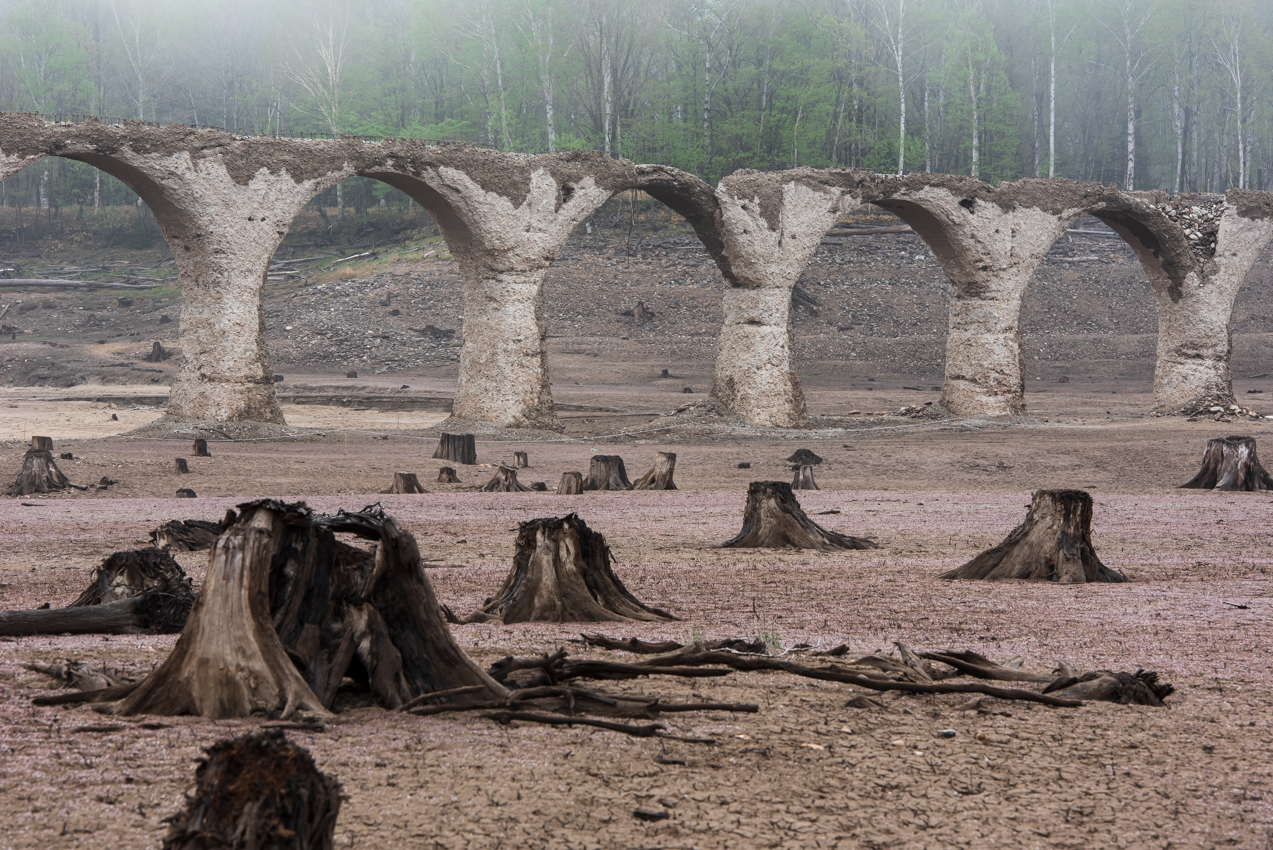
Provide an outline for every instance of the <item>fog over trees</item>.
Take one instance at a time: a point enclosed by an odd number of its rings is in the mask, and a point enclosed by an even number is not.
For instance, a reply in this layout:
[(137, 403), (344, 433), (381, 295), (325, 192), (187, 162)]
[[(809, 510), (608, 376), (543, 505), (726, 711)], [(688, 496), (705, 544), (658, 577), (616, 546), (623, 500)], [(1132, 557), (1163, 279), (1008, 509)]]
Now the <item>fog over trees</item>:
[[(87, 116), (207, 125), (247, 134), (348, 134), (458, 140), (514, 151), (596, 150), (642, 162), (672, 164), (712, 180), (739, 168), (778, 169), (801, 165), (970, 174), (991, 181), (1048, 175), (1178, 191), (1219, 191), (1232, 186), (1267, 189), (1273, 180), (1273, 3), (1261, 0), (620, 0), (5, 0), (0, 3), (0, 108), (63, 118)], [(123, 195), (126, 190), (78, 163), (56, 163), (10, 179), (5, 194), (40, 207), (101, 204), (103, 190)]]

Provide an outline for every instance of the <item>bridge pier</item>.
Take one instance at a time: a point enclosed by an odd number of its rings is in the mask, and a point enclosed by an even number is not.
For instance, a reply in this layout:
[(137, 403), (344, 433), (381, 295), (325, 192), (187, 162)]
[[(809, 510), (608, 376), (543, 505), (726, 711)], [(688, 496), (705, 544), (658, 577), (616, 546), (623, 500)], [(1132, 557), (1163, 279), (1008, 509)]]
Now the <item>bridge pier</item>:
[(542, 286), (548, 270), (577, 224), (601, 206), (630, 175), (620, 162), (590, 156), (590, 162), (559, 156), (545, 168), (505, 159), (490, 164), (503, 167), (510, 175), (485, 187), (464, 171), (444, 166), (417, 170), (410, 177), (373, 170), (362, 173), (387, 181), (411, 195), (435, 217), (460, 268), (464, 286), (463, 341), (451, 420), (492, 424), (504, 428), (559, 429), (547, 372)]
[[(1044, 257), (1078, 211), (1079, 202), (1073, 192), (1054, 193), (1046, 181), (1022, 181), (995, 189), (970, 178), (938, 178), (933, 175), (915, 175), (886, 183), (871, 201), (899, 215), (929, 245), (951, 281), (944, 384), (940, 404), (947, 412), (961, 416), (1014, 416), (1025, 412), (1024, 385), (1025, 374), (1019, 319), (1023, 295)], [(924, 185), (920, 179), (937, 185)]]
[(837, 179), (856, 190), (856, 179), (852, 172), (814, 172), (806, 169), (775, 174), (744, 172), (724, 178), (717, 190), (725, 255), (730, 273), (724, 300), (724, 323), (718, 339), (712, 396), (726, 408), (742, 416), (748, 423), (762, 427), (801, 428), (808, 424), (805, 402), (793, 354), (791, 292), (826, 233), (842, 216), (861, 204), (849, 190), (831, 182)]

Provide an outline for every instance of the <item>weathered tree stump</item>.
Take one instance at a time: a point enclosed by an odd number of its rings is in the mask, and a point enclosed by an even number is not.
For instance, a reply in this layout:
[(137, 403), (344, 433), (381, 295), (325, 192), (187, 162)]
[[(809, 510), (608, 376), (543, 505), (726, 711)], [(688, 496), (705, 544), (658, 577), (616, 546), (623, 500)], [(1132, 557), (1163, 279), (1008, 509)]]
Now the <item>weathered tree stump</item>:
[(497, 470), (495, 475), (484, 485), (479, 489), (483, 492), (529, 492), (531, 488), (521, 484), (518, 480), (516, 468), (500, 466)]
[(558, 495), (577, 495), (582, 493), (584, 480), (582, 474), (578, 472), (564, 472), (557, 490)]
[(1034, 493), (1027, 517), (998, 545), (982, 553), (964, 565), (942, 575), (942, 579), (1020, 579), (1063, 583), (1108, 582), (1127, 581), (1122, 574), (1103, 565), (1095, 553), (1089, 536), (1094, 503), (1088, 492), (1073, 490), (1039, 490)]
[(31, 446), (24, 455), (22, 468), (14, 484), (9, 491), (10, 496), (23, 496), (48, 493), (67, 489), (71, 487), (69, 480), (58, 468), (52, 454), (53, 441), (50, 437), (36, 436), (31, 439)]
[(643, 323), (653, 320), (656, 314), (646, 306), (642, 301), (638, 301), (632, 312), (632, 314), (637, 321)]
[(798, 465), (795, 469), (791, 486), (793, 490), (820, 490), (814, 477), (813, 467), (809, 465)]
[(673, 480), (677, 454), (669, 452), (659, 452), (651, 469), (632, 484), (633, 490), (674, 490), (678, 489)]
[(623, 622), (676, 620), (671, 614), (645, 605), (635, 598), (612, 571), (610, 552), (603, 536), (593, 531), (574, 513), (565, 517), (532, 520), (520, 523), (513, 566), (498, 593), (466, 621), (510, 624), (521, 622)]
[(159, 341), (154, 341), (151, 352), (146, 355), (143, 362), (157, 363), (165, 361), (171, 357), (171, 353), (166, 350)]
[(221, 532), (221, 527), (218, 523), (200, 520), (177, 521), (173, 520), (148, 533), (153, 546), (166, 550), (185, 551), (198, 551), (210, 549)]
[(797, 466), (806, 465), (819, 465), (823, 459), (808, 449), (802, 448), (795, 451), (786, 461)]
[(219, 742), (207, 748), (196, 772), (196, 785), (184, 811), (170, 819), (169, 831), (161, 846), (166, 850), (330, 850), (342, 797), (341, 783), (319, 771), (308, 751), (288, 741), (280, 730), (269, 730)]
[(350, 379), (354, 379), (358, 378), (358, 372), (353, 370), (346, 372), (346, 377)]
[(389, 489), (384, 492), (387, 494), (422, 494), (427, 492), (422, 486), (419, 481), (416, 473), (403, 472), (399, 471), (394, 473), (393, 479)]
[(212, 457), (208, 449), (207, 440), (204, 438), (195, 438), (193, 442), (192, 451), (195, 457)]
[(514, 451), (514, 466), (518, 469), (528, 468), (529, 465), (527, 452), (523, 451)]
[[(237, 517), (227, 517), (226, 528), (213, 546), (204, 586), (184, 631), (166, 660), (129, 694), (105, 710), (120, 714), (191, 714), (214, 718), (247, 716), (254, 713), (285, 717), (298, 712), (327, 713), (345, 676), (367, 687), (378, 704), (392, 709), (426, 693), (449, 692), (438, 699), (463, 702), (499, 699), (507, 694), (454, 643), (422, 565), (414, 539), (378, 508), (317, 519), (303, 506), (264, 500), (243, 504)], [(334, 538), (338, 531), (378, 542), (373, 552)]]
[(477, 464), (474, 434), (455, 434), (441, 433), (439, 444), (432, 458), (445, 460), (466, 465), (473, 465)]
[(852, 550), (878, 548), (878, 544), (868, 538), (856, 538), (825, 529), (810, 519), (801, 508), (793, 493), (790, 485), (777, 481), (760, 481), (749, 484), (742, 529), (739, 534), (721, 545), (732, 548), (793, 548), (826, 551), (844, 549)]
[(174, 471), (178, 474), (188, 474), (190, 471), (187, 460), (179, 457), (174, 460)]
[(0, 636), (61, 634), (155, 634), (179, 632), (184, 626), (196, 598), (190, 580), (176, 561), (167, 552), (150, 548), (113, 553), (97, 569), (89, 585), (77, 599), (64, 608), (0, 612)]
[(1208, 440), (1201, 469), (1195, 477), (1180, 487), (1190, 489), (1207, 489), (1221, 491), (1262, 491), (1273, 490), (1273, 478), (1262, 466), (1257, 455), (1255, 438), (1241, 436), (1232, 436), (1225, 438), (1213, 438)]
[(632, 485), (627, 477), (624, 463), (621, 457), (616, 455), (592, 455), (588, 477), (584, 483), (583, 489), (587, 491), (602, 490), (632, 490)]
[(175, 498), (197, 498), (197, 492), (190, 488), (179, 488), (175, 494)]
[(439, 469), (437, 480), (438, 483), (450, 484), (461, 483), (454, 467), (444, 466)]

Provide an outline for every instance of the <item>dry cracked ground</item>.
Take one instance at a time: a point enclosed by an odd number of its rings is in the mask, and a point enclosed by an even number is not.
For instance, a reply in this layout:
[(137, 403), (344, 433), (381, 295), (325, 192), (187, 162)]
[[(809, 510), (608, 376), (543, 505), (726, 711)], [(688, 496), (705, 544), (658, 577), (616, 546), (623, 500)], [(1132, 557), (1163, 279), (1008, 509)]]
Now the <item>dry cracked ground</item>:
[[(718, 680), (642, 680), (605, 686), (678, 700), (756, 702), (757, 714), (689, 713), (667, 720), (674, 733), (715, 743), (636, 739), (600, 730), (503, 726), (469, 715), (418, 717), (368, 708), (351, 710), (320, 732), (290, 732), (345, 789), (336, 846), (685, 848), (820, 847), (1273, 847), (1269, 566), (1273, 494), (1205, 494), (1175, 488), (1196, 471), (1206, 439), (1240, 430), (1266, 443), (1273, 421), (1232, 423), (1148, 417), (1153, 326), (1150, 297), (1129, 254), (1099, 237), (1058, 246), (1026, 303), (1031, 416), (1010, 424), (872, 415), (936, 399), (944, 324), (940, 270), (906, 234), (824, 248), (804, 281), (818, 312), (801, 311), (796, 328), (813, 412), (840, 423), (808, 432), (765, 432), (666, 415), (707, 390), (719, 281), (699, 252), (668, 238), (628, 259), (620, 246), (572, 245), (549, 281), (547, 303), (553, 376), (566, 434), (479, 439), (478, 462), (490, 465), (529, 452), (522, 480), (554, 483), (598, 453), (621, 454), (634, 477), (662, 450), (677, 452), (676, 493), (475, 493), (493, 469), (461, 466), (459, 485), (432, 484), (441, 461), (430, 459), (454, 374), (453, 339), (420, 340), (411, 328), (461, 329), (455, 269), (444, 261), (399, 263), (367, 277), (282, 287), (270, 297), (270, 337), (295, 438), (265, 441), (211, 440), (212, 458), (190, 458), (188, 441), (130, 433), (158, 415), (171, 363), (144, 364), (163, 304), (99, 307), (93, 328), (74, 325), (78, 294), (50, 296), (57, 304), (21, 314), (47, 339), (5, 342), (7, 404), (0, 407), (0, 478), (16, 477), (26, 433), (52, 434), (72, 482), (118, 481), (106, 490), (0, 501), (0, 609), (68, 603), (107, 553), (145, 544), (149, 531), (170, 518), (218, 519), (228, 507), (256, 496), (279, 496), (327, 511), (379, 501), (415, 535), (440, 598), (461, 614), (476, 609), (508, 572), (518, 521), (576, 511), (611, 543), (619, 576), (640, 599), (678, 615), (677, 623), (618, 628), (572, 625), (454, 626), (457, 641), (479, 661), (558, 650), (626, 659), (569, 642), (582, 630), (659, 640), (761, 636), (781, 645), (891, 653), (895, 640), (920, 649), (969, 649), (1046, 673), (1063, 660), (1083, 669), (1153, 670), (1177, 687), (1166, 708), (1090, 704), (1074, 710), (989, 700), (968, 711), (963, 697), (883, 697), (878, 709), (847, 706), (860, 689), (770, 673), (742, 673)], [(138, 675), (154, 667), (172, 647), (172, 637), (61, 637), (0, 639), (0, 847), (157, 847), (189, 788), (201, 748), (262, 722), (105, 718), (86, 708), (39, 708), (30, 701), (55, 685), (26, 664), (74, 657)], [(1100, 557), (1132, 580), (1112, 587), (942, 581), (935, 577), (999, 541), (1021, 519), (1033, 488), (1083, 487), (1097, 500), (1092, 536)], [(806, 511), (830, 529), (878, 540), (881, 549), (833, 554), (724, 550), (718, 544), (738, 531), (747, 482), (791, 477), (786, 458), (799, 446), (817, 452), (819, 490), (799, 494)], [(1264, 317), (1273, 312), (1262, 264), (1239, 300), (1235, 370), (1244, 402), (1268, 390)], [(42, 387), (15, 364), (23, 350), (52, 358), (38, 368), (95, 383)], [(429, 494), (381, 496), (395, 470), (416, 471)], [(639, 299), (659, 315), (645, 325), (618, 314)], [(186, 553), (176, 557), (200, 581), (206, 556)], [(197, 500), (171, 498), (179, 486), (197, 490)], [(175, 457), (188, 457), (190, 474), (173, 471)]]

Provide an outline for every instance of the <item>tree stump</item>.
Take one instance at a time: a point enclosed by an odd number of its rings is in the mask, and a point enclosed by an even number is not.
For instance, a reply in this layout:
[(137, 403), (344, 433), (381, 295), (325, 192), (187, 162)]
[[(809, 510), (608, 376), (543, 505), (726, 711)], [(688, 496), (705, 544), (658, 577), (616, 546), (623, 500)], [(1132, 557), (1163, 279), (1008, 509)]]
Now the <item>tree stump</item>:
[(496, 474), (484, 485), (479, 489), (483, 492), (528, 492), (532, 489), (521, 484), (518, 480), (516, 469), (502, 466), (498, 468)]
[(621, 457), (616, 455), (592, 455), (589, 473), (582, 489), (587, 491), (600, 490), (632, 490), (632, 485), (627, 477), (624, 463)]
[(1257, 455), (1255, 438), (1241, 436), (1232, 436), (1225, 438), (1214, 438), (1208, 440), (1201, 469), (1195, 477), (1180, 487), (1190, 489), (1208, 489), (1220, 491), (1262, 491), (1273, 490), (1273, 478), (1262, 466)]
[(514, 451), (514, 466), (518, 469), (528, 468), (529, 465), (527, 452), (523, 451)]
[(113, 553), (98, 567), (88, 587), (68, 607), (0, 612), (0, 635), (11, 636), (61, 634), (158, 634), (180, 632), (184, 626), (196, 598), (190, 580), (176, 561), (166, 552), (150, 548)]
[(557, 490), (558, 495), (577, 495), (583, 493), (583, 475), (578, 472), (564, 472)]
[(399, 471), (395, 473), (390, 488), (384, 492), (387, 494), (422, 494), (427, 492), (422, 486), (418, 479), (417, 474)]
[(154, 341), (151, 352), (146, 355), (143, 362), (158, 363), (165, 361), (171, 357), (171, 353), (166, 350), (159, 341)]
[(198, 551), (210, 549), (221, 532), (221, 527), (218, 523), (200, 520), (177, 521), (172, 519), (149, 533), (152, 545), (164, 550), (187, 551)]
[(175, 494), (175, 498), (197, 498), (197, 493), (193, 489), (187, 488), (179, 488)]
[(208, 449), (207, 440), (204, 438), (195, 438), (193, 442), (192, 450), (195, 457), (212, 457)]
[(461, 483), (454, 468), (448, 466), (444, 466), (439, 469), (437, 480), (438, 483), (451, 484)]
[(53, 442), (50, 437), (34, 436), (31, 441), (31, 446), (24, 455), (22, 468), (17, 479), (9, 491), (10, 496), (23, 496), (48, 493), (67, 489), (71, 486), (69, 480), (58, 468), (52, 454)]
[(520, 523), (513, 565), (498, 593), (466, 621), (505, 624), (524, 622), (627, 622), (676, 620), (671, 614), (645, 605), (635, 598), (612, 571), (610, 551), (602, 535), (593, 531), (574, 513), (565, 517), (532, 520)]
[(856, 550), (878, 548), (878, 544), (868, 538), (856, 538), (825, 529), (810, 519), (801, 508), (793, 493), (790, 485), (777, 481), (760, 481), (749, 484), (742, 529), (739, 534), (721, 545), (730, 548), (792, 548), (825, 551), (844, 549)]
[(638, 322), (644, 323), (653, 320), (656, 314), (645, 305), (642, 301), (638, 301), (632, 313)]
[(942, 575), (942, 579), (1020, 579), (1063, 583), (1108, 582), (1127, 581), (1122, 574), (1103, 565), (1095, 553), (1089, 536), (1094, 503), (1088, 492), (1073, 490), (1041, 490), (1034, 493), (1027, 517), (998, 545), (982, 553), (964, 565)]
[(821, 490), (815, 481), (813, 467), (809, 465), (797, 465), (795, 469), (791, 486), (793, 490)]
[[(238, 516), (229, 516), (211, 554), (204, 586), (186, 627), (167, 659), (128, 695), (105, 710), (120, 714), (197, 715), (214, 718), (247, 716), (254, 713), (287, 717), (299, 711), (326, 714), (346, 676), (368, 688), (377, 704), (393, 709), (426, 693), (449, 692), (438, 699), (462, 703), (502, 699), (508, 692), (489, 677), (455, 644), (424, 570), (415, 540), (377, 507), (317, 519), (304, 505), (262, 500), (241, 505)], [(336, 540), (335, 533), (346, 533), (377, 542), (374, 552)]]
[(432, 458), (445, 460), (466, 465), (475, 465), (477, 462), (476, 458), (475, 439), (473, 434), (455, 434), (441, 433), (438, 447)]
[(346, 373), (346, 377), (350, 379), (354, 379), (358, 378), (358, 372), (352, 370)]
[(636, 481), (632, 486), (634, 490), (677, 490), (673, 477), (677, 454), (668, 452), (658, 452), (653, 467)]
[(188, 474), (190, 471), (187, 460), (184, 458), (177, 457), (174, 462), (174, 471), (178, 474)]
[(195, 791), (188, 797), (185, 810), (170, 819), (170, 827), (162, 845), (163, 850), (250, 850), (330, 850), (342, 798), (341, 784), (318, 770), (308, 751), (288, 741), (277, 728), (219, 742), (207, 748), (197, 769)]

